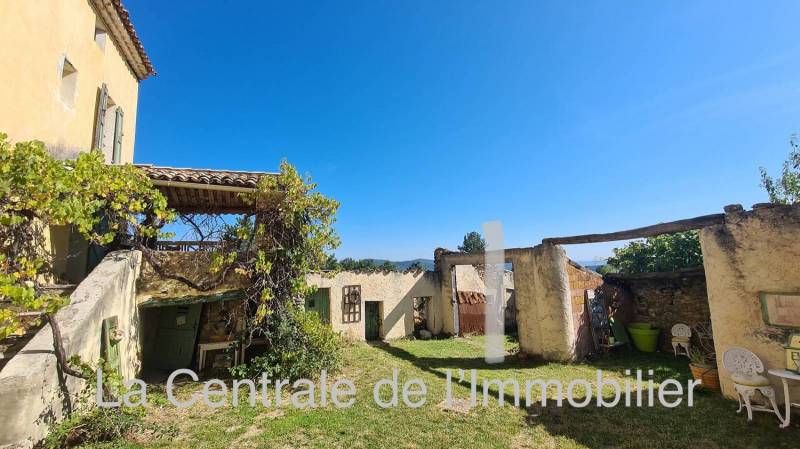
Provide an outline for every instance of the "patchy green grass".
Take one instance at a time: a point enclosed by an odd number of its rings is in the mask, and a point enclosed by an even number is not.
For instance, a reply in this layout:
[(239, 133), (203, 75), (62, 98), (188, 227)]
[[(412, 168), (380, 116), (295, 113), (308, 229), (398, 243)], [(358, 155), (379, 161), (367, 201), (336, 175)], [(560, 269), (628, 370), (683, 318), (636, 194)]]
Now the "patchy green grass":
[[(797, 427), (779, 431), (776, 417), (758, 413), (751, 424), (735, 412), (737, 404), (710, 393), (696, 392), (694, 407), (679, 406), (673, 410), (660, 406), (640, 408), (632, 407), (598, 408), (593, 405), (582, 409), (565, 406), (501, 407), (493, 399), (489, 406), (463, 411), (442, 410), (446, 369), (476, 369), (479, 378), (516, 379), (522, 383), (528, 379), (560, 379), (566, 384), (576, 377), (594, 381), (599, 368), (607, 378), (627, 379), (625, 369), (654, 369), (656, 379), (675, 378), (685, 385), (689, 375), (685, 360), (662, 354), (621, 356), (588, 363), (565, 365), (511, 357), (502, 365), (486, 365), (483, 361), (483, 338), (473, 338), (423, 341), (405, 340), (379, 345), (355, 344), (347, 349), (344, 371), (339, 376), (354, 380), (357, 387), (357, 403), (349, 409), (324, 408), (296, 409), (285, 405), (279, 409), (244, 406), (212, 409), (202, 404), (182, 411), (168, 404), (160, 393), (154, 393), (147, 419), (177, 427), (177, 437), (169, 438), (136, 435), (98, 447), (139, 448), (313, 448), (587, 448), (607, 447), (630, 448), (796, 448), (800, 432)], [(419, 409), (411, 409), (401, 404), (398, 408), (380, 409), (372, 399), (372, 386), (381, 378), (390, 378), (394, 367), (400, 368), (400, 381), (417, 377), (428, 385), (427, 403)], [(179, 397), (184, 398), (201, 389), (197, 384), (181, 385)], [(456, 398), (468, 398), (469, 386), (455, 385), (453, 391)]]

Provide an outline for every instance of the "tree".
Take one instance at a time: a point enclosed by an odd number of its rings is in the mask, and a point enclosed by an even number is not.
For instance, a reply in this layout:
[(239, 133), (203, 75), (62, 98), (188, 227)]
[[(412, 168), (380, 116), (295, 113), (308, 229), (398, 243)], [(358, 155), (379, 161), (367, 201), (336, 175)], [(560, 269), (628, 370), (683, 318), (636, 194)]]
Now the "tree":
[(345, 258), (338, 262), (331, 254), (323, 265), (323, 269), (327, 270), (350, 271), (397, 271), (397, 266), (393, 263), (389, 261), (384, 261), (379, 264), (375, 259), (361, 259)]
[(800, 144), (798, 135), (793, 135), (790, 139), (791, 150), (788, 159), (784, 162), (780, 178), (776, 180), (770, 177), (765, 168), (760, 167), (761, 179), (761, 186), (765, 188), (772, 203), (785, 204), (796, 204), (800, 203)]
[(703, 260), (697, 231), (687, 231), (678, 233), (662, 235), (632, 242), (621, 248), (617, 248), (613, 250), (614, 255), (608, 259), (607, 264), (612, 266), (622, 273), (628, 274), (654, 272), (665, 272), (702, 266)]
[(484, 252), (486, 247), (486, 242), (478, 232), (472, 231), (465, 235), (463, 241), (462, 245), (458, 246), (458, 250), (462, 252), (473, 254), (480, 253)]
[(409, 265), (408, 270), (411, 271), (425, 271), (427, 270), (425, 266), (419, 261), (414, 261)]

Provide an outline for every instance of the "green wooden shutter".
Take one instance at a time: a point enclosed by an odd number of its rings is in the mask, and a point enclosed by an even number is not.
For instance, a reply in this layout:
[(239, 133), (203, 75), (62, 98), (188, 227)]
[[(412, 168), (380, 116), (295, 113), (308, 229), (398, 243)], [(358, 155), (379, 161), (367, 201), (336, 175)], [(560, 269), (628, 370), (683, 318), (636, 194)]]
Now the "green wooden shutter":
[(124, 115), (121, 107), (117, 107), (116, 110), (114, 137), (112, 160), (112, 164), (119, 164), (121, 161), (121, 151), (123, 132), (123, 117)]
[(102, 84), (99, 95), (98, 100), (96, 116), (95, 137), (93, 147), (95, 149), (103, 150), (103, 141), (105, 121), (105, 116), (107, 108), (108, 96), (108, 90), (106, 84)]
[(101, 342), (102, 354), (102, 358), (113, 368), (119, 373), (121, 369), (121, 361), (119, 351), (119, 340), (114, 337), (114, 333), (118, 327), (118, 318), (115, 316), (103, 320), (102, 325), (102, 338)]

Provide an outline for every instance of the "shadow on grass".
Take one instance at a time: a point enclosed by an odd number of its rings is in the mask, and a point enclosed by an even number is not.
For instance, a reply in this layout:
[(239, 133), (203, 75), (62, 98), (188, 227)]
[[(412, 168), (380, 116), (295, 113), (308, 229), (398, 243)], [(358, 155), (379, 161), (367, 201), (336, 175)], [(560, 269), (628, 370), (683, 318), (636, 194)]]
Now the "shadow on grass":
[(506, 356), (505, 362), (498, 364), (490, 364), (486, 363), (483, 357), (419, 357), (403, 349), (386, 342), (375, 342), (370, 345), (387, 353), (394, 357), (410, 362), (416, 367), (422, 370), (436, 375), (440, 377), (445, 377), (445, 374), (437, 369), (448, 369), (455, 370), (459, 369), (468, 370), (474, 369), (479, 370), (503, 370), (519, 368), (533, 368), (546, 364), (541, 359), (531, 358), (520, 359), (517, 355)]
[[(565, 400), (560, 408), (551, 397), (544, 408), (539, 401), (528, 407), (519, 407), (525, 411), (525, 424), (531, 429), (540, 428), (553, 437), (562, 437), (591, 448), (682, 448), (700, 446), (710, 448), (797, 448), (800, 431), (797, 425), (785, 430), (779, 430), (777, 419), (771, 415), (756, 412), (753, 422), (748, 423), (744, 414), (736, 414), (736, 403), (723, 397), (718, 393), (695, 388), (692, 406), (688, 406), (686, 393), (679, 405), (673, 408), (664, 407), (658, 400), (658, 388), (656, 386), (654, 406), (647, 406), (648, 390), (642, 389), (643, 407), (636, 407), (635, 393), (630, 407), (624, 406), (624, 396), (616, 407), (598, 407), (595, 396), (586, 408), (574, 408)], [(687, 382), (691, 379), (687, 359), (659, 353), (651, 354), (632, 352), (609, 357), (588, 360), (578, 364), (633, 379), (637, 370), (641, 370), (645, 381), (651, 378), (657, 383), (670, 379), (677, 380), (687, 392)], [(384, 343), (376, 343), (371, 345), (442, 379), (446, 378), (445, 369), (508, 370), (539, 367), (548, 363), (541, 360), (510, 357), (503, 364), (487, 365), (482, 357), (419, 357), (401, 348)], [(515, 401), (513, 395), (507, 393), (503, 395), (507, 407)], [(494, 399), (498, 397), (498, 389), (492, 388), (490, 393)], [(613, 397), (604, 394), (605, 401), (609, 403)], [(565, 387), (571, 379), (562, 379)], [(585, 396), (573, 401), (580, 404)], [(466, 382), (459, 382), (462, 386), (469, 387)]]
[(574, 408), (565, 403), (563, 407), (534, 405), (526, 410), (526, 424), (533, 428), (543, 428), (549, 435), (565, 437), (590, 448), (610, 447), (619, 448), (680, 448), (695, 447), (718, 448), (798, 448), (799, 428), (780, 430), (775, 415), (755, 414), (753, 422), (747, 422), (746, 416), (735, 414), (736, 406), (732, 401), (726, 400), (714, 393), (697, 391), (693, 407), (686, 406), (685, 400), (676, 408), (667, 408), (657, 403), (652, 407), (626, 407), (622, 405), (609, 408), (598, 408), (593, 400), (586, 408)]

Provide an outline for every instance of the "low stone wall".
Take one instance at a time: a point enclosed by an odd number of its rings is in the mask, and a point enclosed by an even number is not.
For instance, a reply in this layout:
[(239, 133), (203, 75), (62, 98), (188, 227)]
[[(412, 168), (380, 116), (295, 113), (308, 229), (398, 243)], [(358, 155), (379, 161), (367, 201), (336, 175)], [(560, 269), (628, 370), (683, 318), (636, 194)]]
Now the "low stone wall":
[[(124, 338), (120, 343), (121, 375), (127, 379), (137, 375), (140, 367), (139, 353), (138, 314), (135, 302), (135, 281), (140, 268), (141, 254), (137, 251), (121, 251), (108, 254), (70, 296), (70, 304), (55, 314), (63, 335), (65, 352), (68, 356), (79, 355), (84, 361), (97, 361), (101, 355), (101, 333), (103, 320), (115, 316), (118, 320), (118, 328), (124, 332)], [(14, 444), (25, 447), (43, 438), (46, 434), (51, 423), (60, 419), (69, 405), (75, 406), (79, 395), (86, 382), (69, 376), (66, 383), (71, 397), (65, 400), (60, 390), (53, 347), (52, 333), (48, 324), (0, 371), (0, 447)]]
[[(724, 394), (731, 397), (735, 395), (729, 373), (722, 366), (722, 358), (724, 351), (734, 346), (743, 347), (755, 353), (762, 361), (767, 369), (785, 369), (784, 345), (788, 334), (799, 329), (771, 327), (764, 321), (759, 294), (763, 292), (800, 294), (800, 206), (772, 206), (755, 208), (751, 211), (744, 211), (740, 206), (726, 207), (725, 224), (706, 227), (699, 233), (703, 253), (709, 303), (721, 383)], [(784, 395), (780, 380), (768, 375), (780, 398)], [(800, 387), (793, 385), (792, 397), (800, 397)]]
[(693, 328), (696, 324), (711, 322), (705, 275), (701, 268), (667, 273), (650, 273), (634, 275), (606, 275), (606, 281), (625, 289), (632, 295), (632, 317), (627, 321), (652, 323), (662, 330), (659, 345), (662, 350), (672, 351), (671, 340), (671, 327), (681, 322)]

